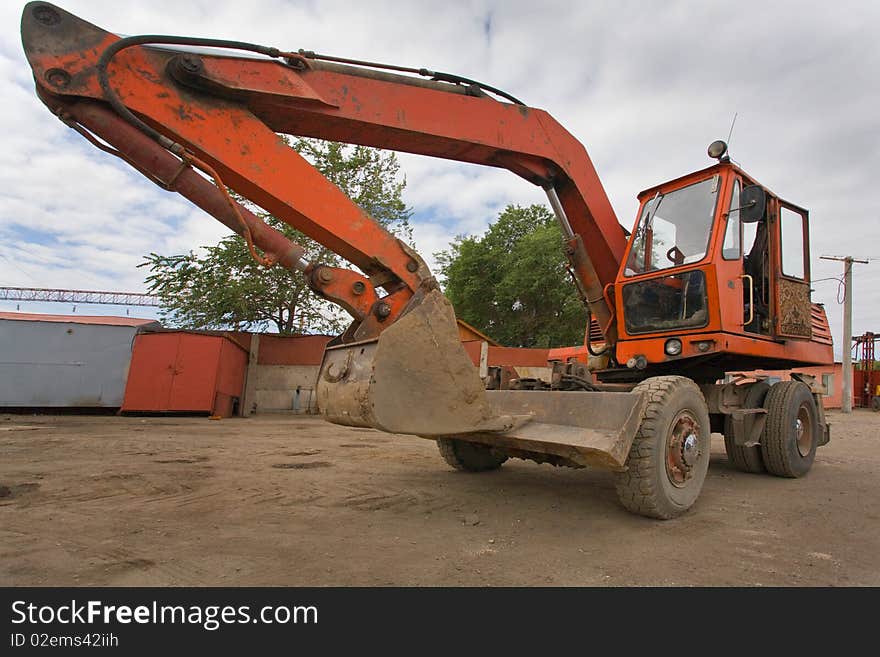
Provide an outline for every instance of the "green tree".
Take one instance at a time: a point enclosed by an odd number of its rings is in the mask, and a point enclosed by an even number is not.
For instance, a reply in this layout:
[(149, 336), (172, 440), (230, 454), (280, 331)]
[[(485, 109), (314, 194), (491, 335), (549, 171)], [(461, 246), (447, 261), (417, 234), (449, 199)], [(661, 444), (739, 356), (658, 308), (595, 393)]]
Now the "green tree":
[[(252, 260), (243, 237), (233, 234), (220, 240), (219, 244), (203, 246), (201, 251), (178, 255), (148, 254), (140, 266), (149, 268), (146, 283), (149, 291), (160, 296), (162, 321), (170, 326), (199, 329), (264, 330), (271, 326), (281, 333), (312, 332), (339, 333), (350, 319), (342, 311), (313, 294), (302, 276), (292, 274), (280, 267), (264, 268)], [(396, 155), (370, 148), (309, 139), (296, 139), (291, 145), (374, 219), (405, 240), (412, 242), (410, 222), (411, 211), (401, 198), (407, 181), (401, 176)], [(335, 265), (340, 264), (340, 257), (278, 219), (239, 199), (269, 224), (306, 249), (306, 258), (312, 262)]]
[(457, 316), (504, 345), (520, 347), (552, 347), (578, 344), (583, 341), (586, 313), (567, 271), (561, 232), (555, 219), (548, 209), (542, 205), (522, 206), (507, 206), (482, 237), (457, 236), (447, 251), (436, 254), (446, 294), (455, 307)]

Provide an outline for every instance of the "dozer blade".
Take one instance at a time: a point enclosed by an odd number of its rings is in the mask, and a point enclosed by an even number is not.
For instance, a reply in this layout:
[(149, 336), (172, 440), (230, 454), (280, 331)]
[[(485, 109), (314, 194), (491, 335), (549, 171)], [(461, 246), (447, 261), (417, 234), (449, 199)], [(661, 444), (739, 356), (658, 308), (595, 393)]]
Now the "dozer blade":
[(393, 433), (411, 434), (430, 438), (451, 437), (534, 454), (549, 454), (570, 465), (593, 465), (614, 469), (622, 468), (645, 407), (641, 395), (623, 392), (588, 392), (486, 391), (476, 369), (461, 345), (452, 305), (439, 291), (428, 292), (421, 304), (407, 313), (374, 340), (339, 345), (326, 349), (317, 384), (317, 406), (327, 421), (344, 425), (374, 428)]
[(556, 457), (539, 459), (571, 466), (590, 466), (613, 470), (623, 470), (632, 442), (641, 422), (646, 402), (643, 394), (627, 392), (497, 391), (486, 391), (487, 400), (498, 412), (511, 414), (528, 413), (531, 420), (505, 432), (481, 433), (455, 437), (510, 450), (516, 450), (526, 454), (512, 454), (530, 458), (540, 455)]

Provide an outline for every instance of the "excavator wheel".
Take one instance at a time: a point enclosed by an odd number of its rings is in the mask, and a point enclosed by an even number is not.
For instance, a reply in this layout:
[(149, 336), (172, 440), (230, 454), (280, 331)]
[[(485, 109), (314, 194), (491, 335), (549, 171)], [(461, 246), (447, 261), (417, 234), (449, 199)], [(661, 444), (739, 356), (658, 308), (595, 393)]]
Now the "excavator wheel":
[(770, 389), (763, 405), (767, 412), (767, 418), (761, 441), (761, 447), (764, 463), (768, 471), (777, 476), (794, 478), (802, 476), (808, 472), (813, 463), (820, 433), (817, 410), (813, 396), (808, 386), (798, 381), (785, 381), (774, 384)]
[(485, 445), (449, 438), (438, 438), (437, 442), (440, 453), (446, 462), (454, 468), (461, 471), (480, 472), (498, 469), (509, 457)]
[(616, 490), (621, 503), (627, 510), (640, 515), (660, 519), (670, 519), (687, 511), (695, 502), (701, 490), (709, 465), (711, 438), (709, 414), (702, 392), (692, 380), (679, 376), (660, 376), (647, 379), (636, 386), (633, 392), (642, 392), (648, 400), (640, 427), (631, 446), (626, 464), (628, 470), (616, 474)]
[[(760, 446), (739, 446), (735, 444), (731, 416), (726, 416), (724, 427), (724, 438), (725, 448), (730, 464), (735, 468), (744, 472), (759, 474), (766, 472)], [(746, 395), (744, 408), (762, 408), (770, 387), (766, 380), (751, 385)], [(747, 416), (745, 427), (748, 433), (751, 429), (752, 425), (750, 420)]]

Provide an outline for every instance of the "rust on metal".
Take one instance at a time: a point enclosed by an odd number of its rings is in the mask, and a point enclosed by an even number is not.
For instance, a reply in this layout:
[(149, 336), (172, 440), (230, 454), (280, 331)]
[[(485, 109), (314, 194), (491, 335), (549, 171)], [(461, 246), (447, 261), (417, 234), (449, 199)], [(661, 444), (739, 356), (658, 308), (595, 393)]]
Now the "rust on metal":
[(693, 474), (693, 467), (699, 458), (699, 443), (697, 437), (701, 429), (692, 412), (683, 409), (674, 419), (666, 440), (666, 469), (669, 480), (675, 487), (683, 487)]

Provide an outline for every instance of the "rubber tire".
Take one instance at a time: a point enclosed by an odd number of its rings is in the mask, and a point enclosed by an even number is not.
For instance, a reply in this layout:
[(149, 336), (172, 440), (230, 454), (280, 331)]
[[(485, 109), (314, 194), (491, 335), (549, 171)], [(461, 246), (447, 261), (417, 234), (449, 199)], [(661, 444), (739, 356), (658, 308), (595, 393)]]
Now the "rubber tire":
[[(711, 439), (710, 419), (704, 397), (698, 386), (689, 378), (678, 376), (660, 376), (647, 379), (636, 386), (633, 391), (644, 393), (648, 399), (641, 424), (632, 444), (626, 463), (627, 471), (615, 473), (617, 495), (622, 505), (632, 513), (656, 519), (671, 519), (687, 511), (697, 499), (704, 483), (710, 459)], [(700, 428), (698, 438), (701, 451), (701, 457), (687, 486), (679, 489), (669, 481), (666, 470), (666, 436), (676, 415), (684, 408), (692, 412)]]
[(880, 412), (880, 396), (874, 396), (872, 399), (872, 410), (875, 412)]
[[(739, 446), (735, 444), (732, 426), (732, 420), (731, 416), (726, 416), (724, 426), (724, 443), (729, 463), (736, 469), (748, 473), (761, 474), (766, 472), (760, 445), (750, 446)], [(771, 386), (764, 381), (751, 385), (744, 402), (746, 408), (762, 408), (762, 407)]]
[[(782, 477), (795, 478), (805, 475), (810, 469), (814, 461), (819, 435), (818, 414), (813, 396), (808, 386), (798, 381), (782, 381), (772, 386), (763, 405), (767, 412), (767, 418), (761, 441), (761, 449), (765, 466), (771, 474)], [(796, 423), (799, 408), (805, 403), (808, 404), (813, 439), (811, 449), (807, 456), (801, 456), (797, 446)]]
[(473, 472), (480, 472), (496, 470), (509, 458), (487, 446), (462, 440), (439, 438), (437, 442), (440, 453), (448, 465), (460, 471)]

